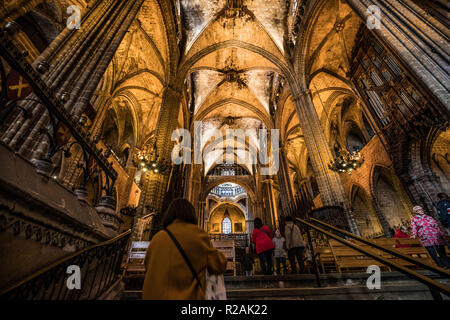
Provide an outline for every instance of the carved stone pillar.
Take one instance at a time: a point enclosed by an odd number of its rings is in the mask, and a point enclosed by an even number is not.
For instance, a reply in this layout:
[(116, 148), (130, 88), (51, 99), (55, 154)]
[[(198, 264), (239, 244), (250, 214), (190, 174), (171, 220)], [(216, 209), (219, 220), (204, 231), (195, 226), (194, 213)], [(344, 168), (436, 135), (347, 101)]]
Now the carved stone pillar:
[[(164, 92), (162, 101), (162, 105), (157, 126), (156, 141), (156, 145), (158, 157), (158, 161), (170, 168), (171, 164), (171, 155), (173, 144), (171, 138), (172, 132), (177, 128), (178, 114), (180, 107), (180, 102), (181, 96), (179, 92), (169, 87), (167, 87)], [(142, 213), (144, 206), (147, 205), (153, 210), (160, 214), (162, 213), (164, 199), (169, 179), (169, 171), (155, 173), (150, 170), (150, 172), (144, 179), (144, 189), (140, 199), (140, 203), (138, 213)]]
[(307, 149), (311, 162), (324, 206), (343, 206), (350, 228), (353, 232), (359, 234), (358, 229), (354, 220), (348, 211), (349, 206), (346, 200), (344, 191), (339, 176), (336, 172), (331, 171), (328, 167), (333, 158), (319, 119), (314, 106), (310, 90), (306, 90), (293, 98), (299, 119), (303, 132)]
[(0, 3), (0, 23), (7, 21), (13, 21), (19, 17), (24, 15), (40, 4), (44, 2), (44, 0), (11, 0), (5, 2), (9, 3), (7, 5), (3, 5), (3, 0), (1, 5)]
[(207, 230), (205, 223), (205, 219), (206, 203), (205, 201), (198, 201), (197, 208), (197, 216), (198, 224), (199, 228), (206, 230)]
[(287, 159), (285, 151), (285, 147), (281, 146), (279, 150), (279, 157), (280, 157), (279, 161), (280, 165), (278, 173), (278, 177), (280, 189), (281, 197), (281, 201), (284, 213), (282, 214), (287, 215), (290, 211), (290, 205), (294, 199), (293, 188), (289, 175)]
[(267, 186), (263, 189), (265, 189), (265, 198), (266, 198), (269, 205), (270, 219), (271, 219), (272, 229), (274, 230), (277, 228), (279, 228), (278, 213), (276, 202), (274, 194), (273, 185), (274, 182), (273, 179), (267, 179), (262, 182)]
[(338, 174), (332, 171), (328, 168), (328, 164), (332, 161), (332, 155), (327, 141), (313, 103), (310, 90), (306, 90), (301, 94), (293, 98), (301, 126), (304, 134), (305, 142), (319, 188), (321, 194), (321, 198), (324, 205), (342, 205), (346, 206), (343, 188)]
[(348, 3), (365, 22), (372, 15), (368, 10), (369, 6), (376, 5), (381, 11), (380, 28), (371, 30), (384, 39), (392, 51), (398, 54), (414, 73), (445, 106), (450, 99), (450, 77), (448, 71), (448, 57), (449, 48), (447, 39), (445, 33), (440, 30), (440, 25), (432, 18), (426, 15), (424, 11), (410, 0), (347, 0)]
[[(69, 95), (69, 99), (65, 107), (77, 119), (82, 113), (91, 99), (93, 93), (123, 38), (142, 5), (143, 0), (126, 1), (110, 0), (96, 4), (85, 15), (81, 25), (81, 29), (72, 31), (66, 28), (61, 32), (47, 49), (33, 62), (33, 68), (45, 60), (50, 66), (49, 71), (41, 78), (60, 96), (66, 91)], [(26, 106), (32, 110), (31, 119), (24, 119), (19, 113), (2, 138), (4, 142), (24, 156), (38, 158), (42, 157), (48, 149), (48, 141), (38, 132), (49, 124), (49, 117), (43, 106), (29, 101)]]

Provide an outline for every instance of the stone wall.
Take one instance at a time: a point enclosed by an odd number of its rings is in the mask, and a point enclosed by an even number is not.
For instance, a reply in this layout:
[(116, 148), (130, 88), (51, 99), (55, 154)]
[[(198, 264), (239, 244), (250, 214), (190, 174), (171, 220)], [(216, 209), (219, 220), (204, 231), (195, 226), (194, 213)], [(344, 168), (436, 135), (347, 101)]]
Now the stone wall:
[(33, 165), (27, 160), (12, 151), (4, 145), (0, 145), (0, 220), (0, 288), (5, 288), (44, 267), (62, 258), (91, 245), (99, 243), (113, 237), (115, 233), (104, 226), (95, 209), (84, 202), (80, 202), (72, 192), (62, 186), (56, 181), (37, 174)]

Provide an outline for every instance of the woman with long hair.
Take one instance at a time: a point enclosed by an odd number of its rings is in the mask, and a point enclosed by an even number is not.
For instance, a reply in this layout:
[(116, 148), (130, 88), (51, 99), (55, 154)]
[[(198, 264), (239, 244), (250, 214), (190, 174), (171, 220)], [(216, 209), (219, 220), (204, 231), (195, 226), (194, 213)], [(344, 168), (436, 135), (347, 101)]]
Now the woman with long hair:
[(206, 232), (197, 227), (197, 221), (194, 207), (189, 201), (180, 198), (172, 201), (164, 215), (162, 223), (164, 228), (156, 234), (151, 241), (146, 253), (145, 261), (146, 271), (143, 288), (143, 300), (201, 300), (205, 299), (206, 270), (211, 274), (223, 274), (226, 269), (226, 259), (223, 254), (214, 248)]

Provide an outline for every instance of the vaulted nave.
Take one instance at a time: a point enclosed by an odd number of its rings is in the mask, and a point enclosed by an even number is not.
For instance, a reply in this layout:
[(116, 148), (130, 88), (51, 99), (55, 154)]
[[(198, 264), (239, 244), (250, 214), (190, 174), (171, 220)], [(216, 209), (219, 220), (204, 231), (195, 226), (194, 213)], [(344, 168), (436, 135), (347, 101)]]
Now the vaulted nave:
[[(225, 282), (229, 299), (448, 299), (450, 271), (442, 260), (449, 257), (450, 218), (440, 208), (450, 200), (450, 120), (449, 26), (447, 1), (384, 0), (5, 0), (0, 7), (0, 296), (9, 299), (141, 299), (145, 250), (162, 227), (165, 212), (173, 199), (185, 198), (194, 206), (197, 224), (227, 259)], [(252, 278), (245, 274), (243, 258), (247, 246), (251, 251), (256, 218), (274, 233), (277, 229), (285, 236), (286, 217), (292, 217), (306, 242), (303, 274), (289, 274), (296, 270), (295, 259), (282, 274), (264, 275), (255, 251)], [(433, 254), (411, 225), (419, 205), (445, 235), (444, 253)], [(371, 291), (365, 287), (368, 268), (376, 264), (386, 280), (382, 291)], [(72, 290), (64, 286), (69, 265), (79, 266), (83, 282), (82, 289)], [(398, 230), (405, 230), (406, 238), (398, 240)]]

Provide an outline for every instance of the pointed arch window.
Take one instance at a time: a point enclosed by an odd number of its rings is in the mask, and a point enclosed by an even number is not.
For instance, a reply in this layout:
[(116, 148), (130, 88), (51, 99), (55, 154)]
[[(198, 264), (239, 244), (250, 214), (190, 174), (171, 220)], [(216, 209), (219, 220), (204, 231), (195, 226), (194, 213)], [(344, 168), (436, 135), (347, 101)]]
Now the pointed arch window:
[(222, 233), (225, 234), (231, 234), (232, 232), (232, 225), (231, 221), (229, 217), (225, 217), (222, 222)]

